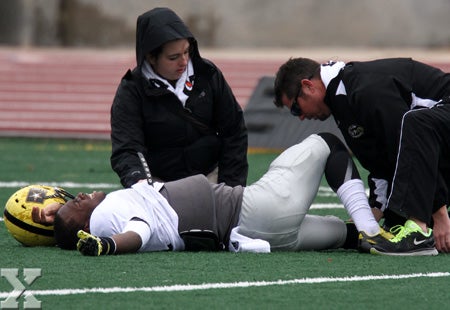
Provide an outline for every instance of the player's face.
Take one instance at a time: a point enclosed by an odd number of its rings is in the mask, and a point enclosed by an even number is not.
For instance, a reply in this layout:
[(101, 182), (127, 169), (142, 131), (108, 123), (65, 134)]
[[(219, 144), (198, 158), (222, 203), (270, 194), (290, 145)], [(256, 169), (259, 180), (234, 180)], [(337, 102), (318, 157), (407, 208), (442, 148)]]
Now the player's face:
[(107, 195), (103, 192), (97, 192), (95, 191), (90, 194), (83, 193), (79, 193), (75, 198), (67, 202), (58, 212), (62, 212), (63, 215), (70, 218), (74, 222), (78, 224), (83, 226), (88, 225), (90, 217), (94, 209), (102, 202)]
[(303, 79), (299, 91), (294, 98), (289, 98), (283, 93), (282, 99), (283, 105), (290, 109), (291, 113), (302, 120), (306, 119), (325, 120), (330, 116), (331, 112), (328, 106), (324, 103), (325, 92), (325, 88), (319, 79), (315, 79), (311, 80)]
[(152, 66), (153, 70), (162, 77), (167, 80), (172, 81), (178, 80), (186, 69), (190, 57), (189, 53), (189, 49), (190, 45), (188, 39), (181, 39), (177, 40), (171, 41), (165, 44), (162, 51), (156, 58), (150, 56), (148, 60)]

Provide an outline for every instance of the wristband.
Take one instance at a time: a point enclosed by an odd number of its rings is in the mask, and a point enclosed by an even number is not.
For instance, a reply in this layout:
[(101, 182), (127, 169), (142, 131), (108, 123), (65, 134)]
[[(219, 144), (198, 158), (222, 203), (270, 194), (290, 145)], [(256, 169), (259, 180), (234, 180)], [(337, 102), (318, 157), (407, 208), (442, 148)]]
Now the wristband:
[(116, 245), (115, 240), (109, 237), (100, 237), (101, 244), (102, 246), (102, 250), (100, 254), (101, 255), (111, 255), (115, 254), (116, 250)]

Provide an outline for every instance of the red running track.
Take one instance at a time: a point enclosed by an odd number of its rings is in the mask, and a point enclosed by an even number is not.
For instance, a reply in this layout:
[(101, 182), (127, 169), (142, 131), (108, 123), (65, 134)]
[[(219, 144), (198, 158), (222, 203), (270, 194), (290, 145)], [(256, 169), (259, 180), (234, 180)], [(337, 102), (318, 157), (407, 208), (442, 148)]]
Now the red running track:
[[(58, 49), (16, 49), (0, 48), (0, 136), (72, 137), (83, 138), (109, 139), (110, 128), (109, 123), (109, 111), (118, 83), (127, 69), (134, 67), (135, 62), (134, 53), (121, 51)], [(208, 57), (220, 67), (229, 83), (240, 105), (245, 108), (255, 87), (262, 76), (275, 74), (276, 70), (288, 58), (280, 57), (278, 61), (272, 57), (257, 57), (251, 61), (247, 54), (240, 57), (235, 55), (231, 57), (221, 56)], [(433, 63), (445, 71), (450, 72), (450, 63)]]
[[(134, 55), (120, 51), (78, 50), (28, 50), (0, 49), (0, 136), (72, 137), (109, 139), (110, 128), (109, 123), (109, 111), (118, 83), (128, 68), (133, 68), (135, 61)], [(274, 74), (282, 61), (253, 61), (242, 59), (217, 58), (212, 60), (221, 68), (241, 106), (245, 107), (260, 77)]]

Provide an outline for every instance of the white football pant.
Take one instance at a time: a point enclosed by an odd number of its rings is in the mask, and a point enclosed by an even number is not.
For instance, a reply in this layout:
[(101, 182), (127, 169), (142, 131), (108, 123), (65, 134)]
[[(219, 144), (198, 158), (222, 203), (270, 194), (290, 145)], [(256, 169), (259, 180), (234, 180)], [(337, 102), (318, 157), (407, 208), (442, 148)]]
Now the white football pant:
[(252, 238), (265, 240), (269, 242), (272, 250), (296, 251), (301, 250), (320, 250), (340, 247), (344, 244), (347, 232), (345, 223), (340, 219), (334, 216), (328, 216), (306, 215), (317, 193), (330, 150), (325, 141), (319, 135), (311, 135), (302, 142), (287, 149), (272, 162), (267, 173), (258, 181), (244, 189), (243, 200), (239, 223), (239, 233)]

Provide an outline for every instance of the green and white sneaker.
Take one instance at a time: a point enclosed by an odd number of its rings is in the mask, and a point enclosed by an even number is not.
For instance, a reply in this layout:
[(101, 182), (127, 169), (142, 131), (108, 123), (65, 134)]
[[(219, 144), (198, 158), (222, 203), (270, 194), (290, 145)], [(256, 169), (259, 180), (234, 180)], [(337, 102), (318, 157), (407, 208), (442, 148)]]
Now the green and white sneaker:
[(370, 252), (372, 254), (399, 256), (425, 256), (438, 255), (438, 251), (435, 247), (435, 241), (432, 233), (432, 229), (428, 228), (428, 232), (425, 234), (420, 227), (413, 220), (407, 220), (403, 226), (399, 225), (392, 227), (391, 232), (395, 237), (386, 242), (375, 244), (371, 247)]

